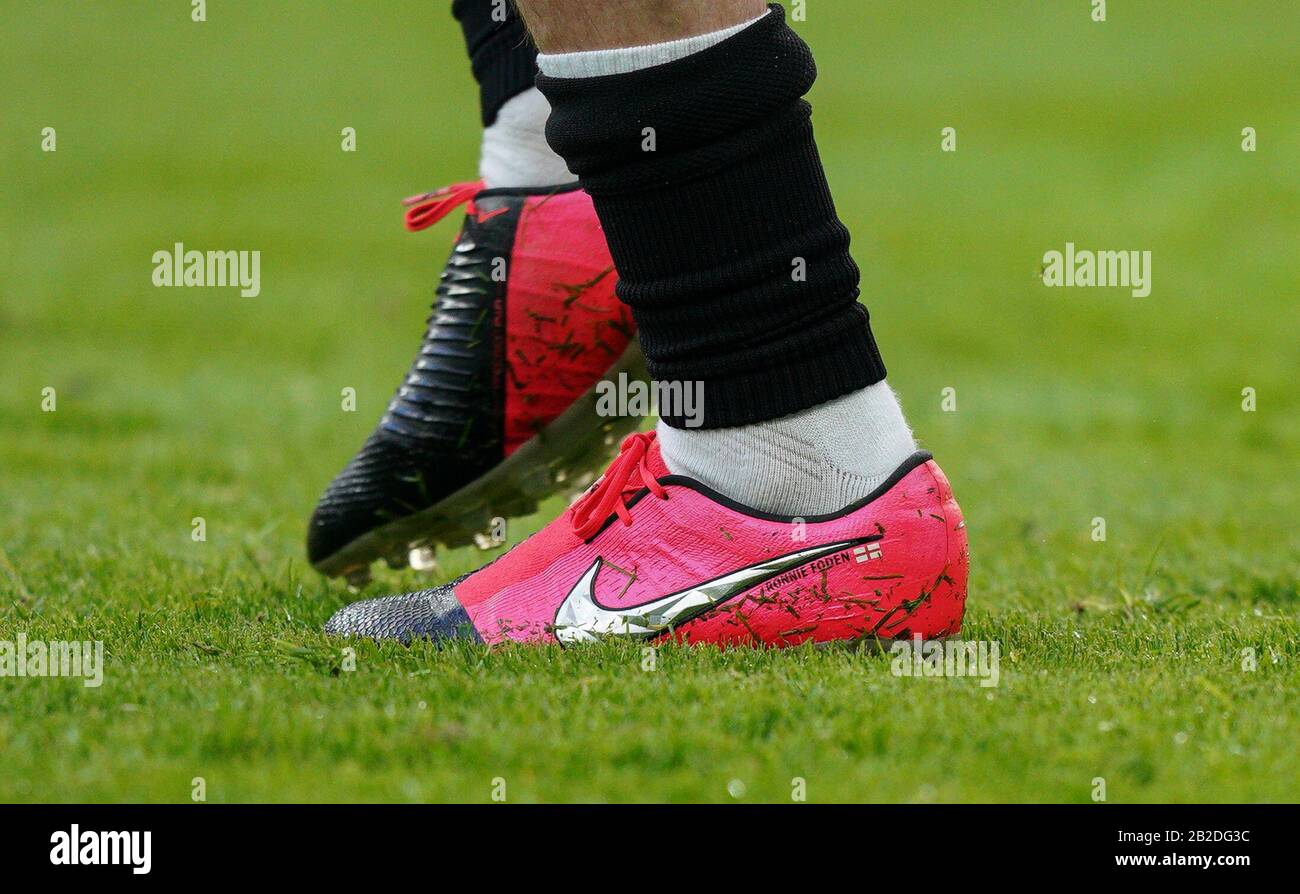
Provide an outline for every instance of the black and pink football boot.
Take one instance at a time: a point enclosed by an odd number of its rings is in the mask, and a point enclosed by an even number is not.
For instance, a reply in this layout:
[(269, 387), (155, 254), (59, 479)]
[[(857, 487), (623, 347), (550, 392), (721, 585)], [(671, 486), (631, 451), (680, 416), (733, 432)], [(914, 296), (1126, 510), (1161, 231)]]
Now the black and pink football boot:
[(645, 378), (630, 311), (615, 296), (616, 273), (590, 197), (576, 185), (535, 189), (484, 189), (481, 183), (463, 183), (408, 200), (407, 229), (422, 230), (466, 204), (465, 222), (441, 277), (426, 333), (412, 366), (373, 433), (322, 496), (310, 522), (306, 546), (312, 567), (329, 576), (346, 576), (353, 585), (364, 585), (372, 562), (383, 558), (392, 567), (431, 567), (434, 546), (482, 545), (492, 519), (517, 517), (535, 511), (538, 501), (556, 492), (579, 492), (616, 452), (622, 436), (637, 426), (637, 418), (598, 416), (595, 386), (602, 379)]

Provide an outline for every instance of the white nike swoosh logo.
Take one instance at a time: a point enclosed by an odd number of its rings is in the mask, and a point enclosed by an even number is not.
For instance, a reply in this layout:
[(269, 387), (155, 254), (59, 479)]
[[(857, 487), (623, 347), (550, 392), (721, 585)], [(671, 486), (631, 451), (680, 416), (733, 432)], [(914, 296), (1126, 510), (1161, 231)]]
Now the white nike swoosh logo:
[(594, 583), (603, 561), (599, 556), (572, 588), (558, 609), (553, 627), (554, 635), (563, 643), (585, 642), (608, 636), (648, 637), (685, 622), (768, 580), (816, 559), (879, 539), (880, 534), (810, 548), (765, 560), (647, 603), (625, 608), (608, 608), (595, 601)]

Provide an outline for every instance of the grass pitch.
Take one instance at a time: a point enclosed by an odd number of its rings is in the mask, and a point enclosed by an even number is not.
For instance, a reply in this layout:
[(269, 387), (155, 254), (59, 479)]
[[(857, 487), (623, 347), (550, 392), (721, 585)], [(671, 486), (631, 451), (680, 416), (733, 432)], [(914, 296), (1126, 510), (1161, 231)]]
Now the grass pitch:
[[(1091, 801), (1101, 778), (1110, 802), (1300, 799), (1298, 625), (1296, 244), (1300, 244), (1298, 46), (1292, 4), (1110, 3), (1108, 22), (1092, 22), (1087, 2), (810, 3), (802, 31), (819, 56), (815, 125), (839, 207), (851, 229), (876, 330), (913, 425), (950, 475), (967, 517), (973, 559), (966, 636), (1001, 644), (1001, 683), (893, 677), (887, 656), (838, 648), (771, 652), (662, 649), (648, 672), (640, 648), (619, 643), (582, 650), (358, 645), (354, 672), (319, 627), (352, 594), (306, 569), (301, 540), (316, 496), (371, 428), (412, 356), (454, 222), (415, 237), (400, 229), (398, 197), (474, 175), (477, 108), (457, 29), (437, 3), (209, 2), (207, 22), (191, 22), (188, 5), (21, 1), (6, 6), (0, 220), (0, 639), (102, 639), (108, 660), (100, 689), (66, 679), (0, 679), (0, 800), (189, 800), (198, 776), (210, 801), (489, 800), (503, 779), (508, 801), (788, 800), (801, 778), (809, 801)], [(262, 293), (152, 287), (151, 255), (173, 246), (262, 251)], [(1048, 289), (1038, 277), (1044, 252), (1079, 248), (1152, 251), (1152, 295), (1136, 299), (1123, 289)], [(443, 554), (442, 577), (382, 571), (366, 595), (417, 588), (477, 566), (487, 553)], [(342, 128), (356, 128), (357, 152), (340, 151)], [(943, 127), (956, 128), (957, 152), (940, 151)], [(340, 411), (344, 387), (357, 389), (357, 412)], [(511, 525), (512, 540), (541, 525), (539, 517)], [(44, 127), (55, 128), (57, 151), (40, 151)], [(42, 412), (42, 389), (55, 388), (57, 410)], [(1256, 130), (1257, 151), (1242, 151), (1243, 127)], [(193, 518), (205, 519), (206, 542), (191, 539)]]

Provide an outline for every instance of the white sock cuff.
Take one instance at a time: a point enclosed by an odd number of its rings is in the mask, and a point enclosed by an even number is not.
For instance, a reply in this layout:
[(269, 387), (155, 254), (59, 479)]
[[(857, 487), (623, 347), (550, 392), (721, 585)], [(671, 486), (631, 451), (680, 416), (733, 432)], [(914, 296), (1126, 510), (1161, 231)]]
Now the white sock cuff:
[(671, 472), (694, 477), (725, 495), (755, 509), (789, 515), (808, 515), (835, 512), (873, 492), (916, 450), (916, 445), (893, 390), (883, 381), (844, 396), (782, 418), (740, 427), (702, 430), (675, 429), (659, 423), (658, 432), (662, 457)]
[(713, 32), (656, 44), (557, 54), (538, 53), (537, 66), (544, 75), (559, 78), (586, 78), (628, 73), (676, 61), (715, 45), (743, 30), (770, 13), (766, 9), (762, 14), (748, 21)]

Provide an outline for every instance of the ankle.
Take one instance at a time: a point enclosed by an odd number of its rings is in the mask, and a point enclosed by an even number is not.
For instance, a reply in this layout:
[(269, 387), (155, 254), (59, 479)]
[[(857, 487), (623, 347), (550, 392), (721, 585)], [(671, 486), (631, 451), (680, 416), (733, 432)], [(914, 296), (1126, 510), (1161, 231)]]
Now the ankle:
[(893, 390), (883, 381), (828, 402), (775, 420), (740, 427), (696, 430), (672, 428), (660, 422), (658, 433), (662, 458), (671, 472), (695, 478), (718, 492), (753, 509), (789, 515), (816, 515), (834, 512), (872, 493), (916, 450), (916, 445)]

